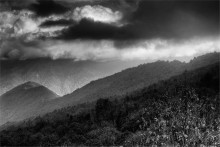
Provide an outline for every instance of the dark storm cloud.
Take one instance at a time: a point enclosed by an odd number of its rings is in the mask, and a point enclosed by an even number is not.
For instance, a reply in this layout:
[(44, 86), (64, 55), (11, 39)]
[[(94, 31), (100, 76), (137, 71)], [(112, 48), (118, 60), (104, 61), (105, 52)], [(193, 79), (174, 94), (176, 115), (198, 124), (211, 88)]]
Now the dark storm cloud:
[[(48, 56), (54, 59), (67, 57), (79, 60), (114, 59), (116, 58), (123, 59), (158, 59), (162, 58), (192, 56), (196, 54), (204, 52), (215, 51), (219, 49), (218, 37), (219, 33), (219, 1), (207, 0), (119, 0), (37, 0), (0, 0), (0, 11), (6, 11), (0, 14), (0, 38), (0, 58), (19, 59), (46, 57)], [(14, 27), (14, 22), (19, 18), (20, 21), (16, 23), (18, 27)], [(11, 34), (6, 30), (14, 30)], [(2, 36), (1, 32), (5, 33)]]
[(9, 10), (19, 10), (28, 8), (30, 5), (36, 2), (35, 0), (0, 0), (0, 11)]
[[(219, 35), (219, 1), (197, 0), (193, 1), (185, 0), (186, 1), (178, 0), (141, 0), (103, 0), (66, 0), (62, 1), (58, 0), (19, 0), (19, 2), (14, 0), (1, 0), (0, 2), (3, 7), (20, 8), (20, 9), (28, 7), (29, 9), (33, 11), (39, 16), (49, 16), (53, 14), (62, 14), (75, 9), (76, 7), (81, 6), (90, 5), (88, 6), (101, 5), (114, 11), (122, 12), (123, 16), (122, 18), (126, 25), (118, 26), (113, 25), (90, 20), (83, 19), (79, 23), (64, 30), (58, 38), (63, 39), (79, 39), (77, 38), (96, 39), (129, 40), (133, 40), (159, 38), (163, 38), (167, 39), (171, 38), (180, 39), (198, 36)], [(73, 21), (64, 17), (59, 20), (48, 20), (42, 23), (39, 27), (62, 26), (67, 26), (72, 25)]]
[(73, 20), (69, 20), (62, 19), (58, 20), (54, 20), (56, 21), (51, 20), (43, 22), (40, 26), (41, 27), (45, 27), (60, 26), (67, 26), (71, 25), (75, 23)]
[(79, 38), (94, 39), (130, 40), (149, 39), (155, 38), (174, 39), (182, 39), (191, 37), (211, 35), (218, 35), (219, 31), (219, 1), (170, 1), (166, 0), (162, 1), (152, 1), (144, 0), (139, 3), (138, 9), (132, 14), (133, 15), (123, 19), (127, 19), (128, 24), (120, 27), (87, 20), (83, 20), (77, 25), (71, 27), (63, 32), (63, 34), (58, 38), (69, 39), (77, 39)]
[(37, 0), (37, 3), (31, 4), (29, 7), (29, 9), (35, 12), (36, 12), (37, 15), (42, 16), (48, 16), (52, 14), (62, 14), (68, 11), (70, 9), (66, 7), (53, 1), (54, 0)]
[(69, 28), (63, 31), (61, 36), (57, 37), (60, 39), (79, 39), (77, 38), (84, 39), (105, 39), (122, 40), (134, 38), (136, 38), (138, 37), (133, 35), (136, 35), (129, 31), (129, 26), (131, 25), (124, 27), (119, 27), (109, 24), (98, 22), (94, 22), (96, 21), (86, 19), (82, 19), (77, 25), (72, 26)]
[(165, 0), (163, 1), (142, 1), (139, 6), (139, 8), (133, 15), (132, 22), (138, 22), (139, 24), (144, 26), (150, 30), (155, 31), (155, 35), (159, 32), (170, 35), (180, 35), (178, 30), (188, 31), (189, 35), (188, 37), (194, 34), (190, 34), (193, 33), (199, 35), (204, 32), (212, 34), (218, 32), (219, 26), (219, 1), (203, 1), (205, 0), (197, 1), (169, 1)]

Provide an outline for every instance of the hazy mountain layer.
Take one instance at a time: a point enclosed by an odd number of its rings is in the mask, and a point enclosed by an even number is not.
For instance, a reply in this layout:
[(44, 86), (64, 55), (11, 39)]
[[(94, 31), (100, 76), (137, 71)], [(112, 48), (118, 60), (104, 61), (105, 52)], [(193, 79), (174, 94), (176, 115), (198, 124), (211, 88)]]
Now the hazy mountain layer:
[(56, 101), (60, 101), (59, 105), (63, 104), (64, 106), (71, 104), (70, 102), (74, 103), (78, 103), (95, 100), (99, 98), (108, 97), (117, 95), (119, 96), (136, 90), (157, 82), (160, 80), (164, 80), (170, 78), (170, 77), (181, 73), (187, 70), (192, 70), (219, 62), (219, 53), (208, 53), (210, 54), (203, 55), (195, 58), (188, 63), (183, 63), (179, 61), (175, 61), (169, 62), (161, 61), (140, 65), (136, 67), (124, 70), (125, 71), (120, 72), (108, 77), (91, 82), (83, 87), (77, 90), (72, 93), (65, 96)]
[[(218, 130), (220, 116), (218, 112), (220, 111), (219, 90), (219, 63), (213, 64), (172, 77), (167, 80), (162, 81), (131, 93), (125, 96), (122, 96), (120, 100), (116, 100), (117, 96), (104, 99), (99, 99), (91, 103), (86, 103), (61, 109), (37, 118), (16, 123), (8, 124), (1, 127), (0, 136), (1, 136), (0, 145), (5, 146), (14, 146), (18, 145), (23, 146), (61, 146), (65, 145), (72, 146), (134, 146), (138, 145), (143, 146), (175, 146), (188, 146), (192, 145), (215, 146), (219, 143), (219, 128)], [(164, 136), (170, 136), (165, 138)], [(183, 132), (185, 136), (183, 137)]]
[[(183, 63), (179, 61), (175, 61), (169, 62), (161, 61), (140, 65), (136, 67), (127, 69), (111, 76), (105, 77), (105, 78), (90, 82), (90, 83), (75, 91), (70, 94), (64, 96), (53, 100), (47, 101), (42, 105), (31, 108), (33, 109), (28, 116), (47, 113), (57, 109), (85, 102), (94, 101), (100, 98), (110, 97), (121, 96), (127, 93), (130, 93), (139, 89), (141, 89), (159, 81), (167, 79), (175, 75), (181, 74), (186, 70), (192, 70), (219, 62), (219, 53), (212, 53), (195, 58), (188, 63)], [(13, 117), (9, 117), (4, 121), (17, 121), (17, 118), (21, 118), (18, 116), (21, 116), (19, 108), (18, 115), (17, 114)], [(16, 105), (23, 105), (23, 101), (19, 101)], [(7, 93), (13, 93), (13, 89)], [(12, 96), (16, 97), (17, 93)], [(11, 96), (8, 96), (9, 101)], [(18, 107), (22, 109), (22, 107)], [(10, 111), (10, 113), (14, 113)]]
[(136, 62), (130, 62), (114, 61), (104, 62), (82, 61), (75, 61), (68, 59), (50, 60), (52, 59), (42, 58), (43, 59), (21, 60), (0, 60), (1, 67), (0, 80), (0, 95), (17, 86), (24, 83), (29, 81), (33, 81), (38, 83), (50, 89), (59, 95), (64, 95), (70, 93), (79, 88), (83, 86), (93, 80), (107, 76), (120, 71), (123, 69), (134, 66), (139, 64)]
[(4, 123), (8, 121), (17, 121), (22, 120), (29, 117), (34, 116), (41, 114), (41, 108), (49, 101), (58, 97), (59, 96), (45, 87), (37, 83), (33, 82), (28, 82), (18, 86), (7, 92), (0, 97), (0, 124)]
[[(179, 61), (175, 61), (169, 62), (161, 61), (140, 65), (136, 67), (127, 69), (111, 76), (105, 77), (105, 78), (90, 82), (90, 83), (75, 91), (70, 94), (64, 96), (49, 102), (45, 106), (43, 111), (48, 112), (54, 109), (59, 109), (67, 106), (71, 106), (77, 104), (85, 102), (94, 101), (100, 98), (120, 96), (148, 86), (149, 85), (158, 82), (158, 81), (167, 79), (175, 75), (181, 74), (186, 70), (192, 70), (219, 62), (219, 53), (211, 53), (201, 56), (197, 57), (192, 60), (188, 63), (183, 63)], [(47, 109), (50, 108), (50, 110)]]

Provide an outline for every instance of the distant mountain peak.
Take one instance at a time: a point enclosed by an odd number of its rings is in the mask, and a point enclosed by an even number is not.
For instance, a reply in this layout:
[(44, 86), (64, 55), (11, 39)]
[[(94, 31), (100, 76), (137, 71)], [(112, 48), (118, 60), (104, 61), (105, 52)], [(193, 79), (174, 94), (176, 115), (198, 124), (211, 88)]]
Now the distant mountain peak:
[(48, 102), (58, 97), (58, 95), (49, 89), (35, 82), (30, 81), (16, 87), (0, 96), (0, 125), (8, 121), (17, 121), (25, 119), (30, 117), (39, 115), (44, 112), (44, 110), (40, 108)]
[(43, 86), (37, 83), (32, 81), (29, 81), (21, 85), (25, 88), (23, 89), (29, 89)]

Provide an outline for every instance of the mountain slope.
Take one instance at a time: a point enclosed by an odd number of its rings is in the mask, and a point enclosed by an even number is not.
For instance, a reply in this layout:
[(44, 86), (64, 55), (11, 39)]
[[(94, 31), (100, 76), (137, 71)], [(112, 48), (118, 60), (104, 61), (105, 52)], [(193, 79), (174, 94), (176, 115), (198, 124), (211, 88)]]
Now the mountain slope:
[(126, 68), (138, 65), (138, 62), (133, 63), (129, 62), (111, 61), (107, 62), (83, 61), (76, 61), (69, 59), (60, 59), (54, 60), (47, 58), (38, 58), (40, 59), (18, 60), (0, 60), (0, 68), (1, 66), (0, 75), (0, 95), (6, 92), (19, 85), (29, 81), (33, 81), (42, 85), (50, 89), (55, 92), (59, 95), (64, 95), (70, 93), (76, 89), (81, 87), (93, 80), (107, 76), (113, 74), (122, 70)]
[(37, 106), (32, 109), (37, 112), (35, 115), (39, 114), (44, 114), (52, 111), (58, 109), (65, 107), (74, 105), (86, 102), (94, 101), (100, 98), (122, 96), (126, 94), (148, 86), (161, 80), (164, 80), (176, 75), (180, 74), (186, 70), (192, 70), (201, 67), (213, 64), (219, 62), (219, 53), (211, 53), (206, 55), (196, 58), (188, 63), (184, 63), (177, 61), (167, 62), (163, 61), (159, 61), (151, 63), (145, 64), (132, 68), (127, 69), (121, 72), (115, 74), (111, 76), (91, 82), (88, 84), (70, 94), (48, 101), (38, 107)]
[(219, 62), (219, 53), (208, 53), (210, 54), (203, 55), (195, 58), (188, 63), (184, 63), (177, 61), (167, 62), (163, 61), (159, 61), (152, 63), (144, 64), (133, 68), (127, 69), (121, 72), (115, 74), (111, 76), (91, 82), (83, 87), (77, 90), (72, 93), (65, 96), (58, 100), (57, 100), (60, 106), (65, 106), (70, 104), (96, 100), (96, 99), (105, 97), (109, 97), (117, 95), (119, 96), (136, 90), (157, 82), (160, 80), (164, 80), (170, 78), (170, 77), (181, 73), (185, 70), (192, 70)]
[(178, 74), (184, 66), (185, 64), (177, 61), (169, 62), (160, 61), (152, 63), (151, 63), (128, 69), (121, 72), (105, 78), (95, 81), (91, 82), (87, 85), (75, 91), (71, 94), (63, 97), (64, 98), (71, 97), (76, 98), (81, 101), (86, 100), (90, 101), (95, 99), (98, 98), (111, 96), (118, 95), (122, 95), (128, 92), (130, 92), (149, 85), (158, 81), (161, 80), (168, 78), (171, 76)]
[[(219, 123), (220, 117), (219, 113), (220, 108), (219, 93), (219, 62), (194, 70), (185, 72), (179, 75), (170, 78), (170, 79), (162, 81), (131, 93), (118, 100), (111, 99), (100, 99), (91, 104), (87, 103), (81, 105), (64, 108), (26, 122), (21, 122), (0, 132), (0, 145), (5, 146), (13, 146), (17, 145), (24, 146), (61, 146), (65, 145), (72, 146), (157, 146), (191, 146), (189, 145), (216, 146), (219, 142)], [(77, 109), (81, 109), (80, 113), (75, 113)]]
[(41, 112), (41, 107), (49, 101), (53, 100), (53, 99), (58, 97), (59, 96), (45, 87), (37, 83), (33, 82), (28, 82), (14, 88), (1, 96), (0, 99), (0, 114), (1, 112), (0, 119), (0, 124), (2, 124), (8, 121), (17, 121), (22, 120), (29, 117), (39, 115)]

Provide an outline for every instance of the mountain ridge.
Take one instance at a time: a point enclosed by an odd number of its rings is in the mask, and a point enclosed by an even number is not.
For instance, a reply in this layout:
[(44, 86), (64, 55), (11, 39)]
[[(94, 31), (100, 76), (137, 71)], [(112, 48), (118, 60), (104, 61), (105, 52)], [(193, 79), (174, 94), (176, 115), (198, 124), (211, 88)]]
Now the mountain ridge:
[[(91, 97), (97, 97), (97, 94), (99, 98), (104, 97), (109, 97), (108, 92), (107, 92), (103, 94), (103, 90), (108, 91), (112, 90), (115, 94), (113, 95), (117, 95), (115, 91), (120, 95), (140, 88), (144, 86), (147, 86), (156, 82), (160, 80), (164, 80), (172, 76), (179, 74), (184, 71), (187, 70), (191, 70), (205, 66), (211, 64), (218, 62), (219, 62), (219, 59), (220, 53), (215, 52), (213, 53), (209, 53), (195, 58), (188, 63), (177, 61), (175, 60), (170, 62), (168, 61), (158, 61), (137, 66), (138, 67), (129, 68), (122, 71), (113, 75), (100, 79), (93, 81), (79, 89), (70, 94), (63, 96), (63, 98), (71, 99), (71, 97), (81, 97), (78, 99), (87, 99), (87, 100)], [(97, 92), (96, 88), (94, 91), (94, 85), (98, 83), (99, 90), (100, 86), (102, 89)], [(104, 81), (104, 84), (107, 79), (108, 84), (105, 85), (105, 89), (103, 89), (103, 84), (100, 82)], [(118, 87), (114, 86), (116, 85), (118, 84), (122, 85)], [(91, 91), (92, 95), (88, 95), (88, 90), (90, 93)], [(131, 89), (133, 88), (132, 84), (137, 89)], [(160, 73), (157, 72), (162, 72), (162, 76)], [(118, 90), (116, 88), (122, 88)], [(130, 86), (126, 87), (124, 87), (128, 85)], [(89, 89), (93, 89), (91, 90), (89, 91)], [(121, 83), (119, 82), (124, 81)], [(111, 78), (114, 77), (113, 79)]]
[(39, 84), (34, 82), (27, 82), (23, 84), (18, 86), (7, 92), (1, 96), (0, 97), (0, 111), (1, 115), (0, 124), (4, 123), (8, 121), (14, 121), (23, 120), (23, 119), (41, 114), (39, 110), (43, 105), (52, 100), (58, 97), (58, 95), (54, 93), (54, 92)]
[[(54, 110), (86, 102), (94, 101), (100, 98), (110, 97), (121, 96), (126, 94), (148, 86), (162, 80), (165, 80), (173, 76), (180, 74), (186, 70), (191, 70), (218, 62), (219, 63), (219, 53), (211, 53), (206, 55), (196, 58), (188, 63), (183, 63), (175, 60), (170, 62), (166, 61), (159, 61), (151, 63), (140, 65), (136, 67), (130, 68), (114, 74), (110, 76), (93, 81), (83, 87), (76, 90), (69, 94), (62, 97), (59, 97), (50, 101), (48, 101), (41, 106), (39, 111), (37, 109), (38, 114), (43, 114), (54, 111)], [(204, 60), (199, 60), (202, 58), (207, 58)]]
[[(113, 97), (101, 98), (91, 103), (86, 103), (57, 110), (39, 117), (17, 123), (10, 124), (0, 127), (0, 131), (1, 137), (0, 144), (9, 146), (18, 145), (28, 145), (36, 146), (40, 145), (47, 146), (60, 146), (64, 145), (75, 146), (130, 146), (138, 145), (142, 146), (163, 145), (178, 145), (182, 146), (196, 144), (201, 144), (207, 146), (218, 144), (218, 136), (219, 132), (218, 128), (219, 116), (218, 111), (220, 107), (219, 96), (219, 60), (218, 62), (201, 67), (190, 71), (186, 71), (178, 75), (173, 76), (167, 80), (163, 80), (137, 91), (125, 95), (120, 99)], [(164, 139), (164, 134), (169, 137)], [(181, 138), (184, 132), (185, 138)]]
[(89, 82), (115, 73), (133, 65), (133, 66), (138, 65), (138, 62), (133, 63), (129, 62), (125, 62), (113, 61), (106, 62), (84, 61), (75, 61), (71, 59), (60, 59), (54, 60), (47, 58), (38, 58), (40, 59), (18, 60), (1, 60), (0, 63), (1, 68), (0, 73), (0, 90), (1, 88), (0, 95), (1, 95), (19, 85), (29, 81), (33, 81), (42, 85), (50, 89), (56, 93), (61, 96), (70, 93), (76, 89), (81, 87), (85, 85)]

